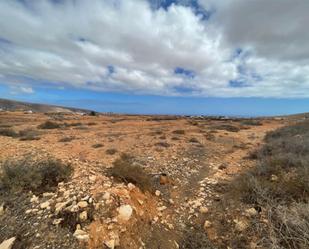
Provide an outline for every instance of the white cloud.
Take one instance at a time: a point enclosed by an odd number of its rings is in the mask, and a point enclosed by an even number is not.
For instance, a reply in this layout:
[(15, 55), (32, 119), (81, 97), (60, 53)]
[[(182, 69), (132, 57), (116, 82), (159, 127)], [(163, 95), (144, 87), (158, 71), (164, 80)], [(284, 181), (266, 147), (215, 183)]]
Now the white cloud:
[[(266, 0), (199, 0), (200, 5), (214, 13), (209, 20), (205, 21), (188, 6), (188, 1), (177, 1), (183, 5), (172, 4), (168, 9), (152, 9), (147, 0), (91, 0), (64, 1), (56, 4), (51, 1), (19, 1), (0, 1), (0, 73), (3, 77), (1, 81), (39, 84), (46, 82), (54, 83), (58, 87), (69, 85), (101, 91), (128, 91), (136, 93), (145, 93), (167, 95), (176, 95), (189, 94), (203, 96), (240, 96), (309, 97), (309, 75), (308, 61), (309, 55), (309, 34), (305, 29), (309, 19), (306, 12), (309, 8), (309, 3), (304, 0)], [(181, 68), (194, 73), (194, 77), (189, 77), (184, 74), (175, 74), (175, 68)], [(241, 49), (239, 53), (235, 54), (236, 49)], [(228, 82), (237, 82), (234, 86)], [(181, 91), (182, 87), (190, 91)]]

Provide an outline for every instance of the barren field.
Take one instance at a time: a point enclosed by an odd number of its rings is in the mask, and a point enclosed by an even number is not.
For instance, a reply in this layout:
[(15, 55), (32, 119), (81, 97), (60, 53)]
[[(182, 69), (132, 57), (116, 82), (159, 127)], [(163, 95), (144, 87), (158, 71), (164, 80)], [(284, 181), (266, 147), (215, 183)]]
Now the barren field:
[[(0, 185), (0, 242), (15, 236), (14, 248), (93, 248), (153, 249), (192, 248), (257, 248), (258, 238), (251, 237), (236, 245), (231, 238), (235, 233), (227, 232), (224, 227), (235, 231), (242, 241), (242, 234), (247, 228), (249, 210), (255, 209), (254, 205), (249, 205), (220, 209), (224, 200), (223, 196), (230, 187), (229, 183), (239, 175), (254, 166), (255, 162), (250, 155), (262, 145), (265, 134), (284, 125), (287, 121), (278, 119), (240, 120), (199, 120), (190, 118), (116, 115), (83, 116), (71, 114), (26, 114), (19, 112), (2, 112), (0, 116), (0, 127), (2, 132), (0, 136), (0, 159), (3, 165), (23, 160), (24, 168), (30, 161), (33, 165), (47, 158), (72, 169), (70, 176), (62, 179), (48, 171), (46, 180), (48, 184), (44, 186), (44, 181), (32, 188), (22, 185), (24, 171), (15, 177), (17, 189), (10, 189), (4, 184)], [(217, 212), (229, 214), (230, 218), (222, 218)], [(260, 220), (265, 218), (261, 212)], [(29, 180), (35, 185), (35, 179)]]

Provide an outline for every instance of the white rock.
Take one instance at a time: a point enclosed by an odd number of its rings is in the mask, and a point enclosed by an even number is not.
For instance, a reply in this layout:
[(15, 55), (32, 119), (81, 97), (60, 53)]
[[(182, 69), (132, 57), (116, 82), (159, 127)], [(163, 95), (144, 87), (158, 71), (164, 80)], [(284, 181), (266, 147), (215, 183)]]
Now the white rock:
[(251, 217), (256, 216), (258, 213), (256, 209), (254, 208), (250, 208), (245, 211), (246, 215), (246, 216)]
[(0, 215), (1, 217), (4, 213), (4, 204), (1, 204), (0, 207)]
[(133, 211), (132, 207), (129, 205), (123, 205), (119, 207), (118, 214), (119, 212), (118, 217), (118, 219), (121, 221), (127, 221), (131, 218)]
[(58, 213), (64, 209), (68, 203), (68, 202), (69, 201), (65, 202), (56, 203), (55, 208), (55, 212)]
[(162, 193), (158, 190), (156, 190), (155, 193), (156, 196), (160, 196), (161, 194)]
[(50, 202), (48, 201), (45, 202), (40, 204), (40, 207), (41, 209), (45, 209), (49, 207), (50, 206)]
[(77, 239), (81, 241), (85, 241), (89, 240), (89, 236), (88, 233), (80, 229), (78, 229), (74, 232), (73, 236), (77, 238)]
[(86, 201), (80, 201), (80, 203), (79, 201), (77, 205), (81, 208), (86, 208), (88, 206), (88, 202)]
[(115, 247), (115, 241), (113, 238), (112, 240), (106, 241), (105, 244), (109, 249), (114, 249)]
[(88, 217), (87, 212), (88, 211), (83, 211), (83, 212), (79, 214), (79, 217), (81, 221), (86, 221)]
[(135, 185), (131, 183), (127, 183), (129, 184), (127, 185), (129, 189), (129, 190), (133, 190), (135, 187)]
[(111, 193), (107, 192), (103, 195), (103, 199), (105, 200), (109, 200), (110, 198), (110, 194)]
[(34, 194), (30, 200), (31, 203), (38, 203), (39, 202), (39, 198), (36, 196)]
[(241, 231), (243, 231), (247, 229), (248, 227), (248, 223), (244, 221), (235, 219), (234, 221), (236, 230)]
[(54, 225), (59, 225), (63, 220), (63, 218), (58, 218), (60, 219), (56, 219), (51, 223)]
[(206, 220), (204, 224), (204, 229), (206, 229), (210, 227), (211, 227), (212, 223), (210, 221)]
[(208, 212), (209, 211), (207, 207), (200, 207), (199, 212), (204, 214)]
[(43, 197), (51, 197), (55, 194), (50, 192), (45, 192), (44, 194), (43, 192)]
[(0, 249), (10, 249), (12, 248), (14, 243), (16, 239), (17, 238), (13, 237), (12, 238), (5, 240), (0, 244)]

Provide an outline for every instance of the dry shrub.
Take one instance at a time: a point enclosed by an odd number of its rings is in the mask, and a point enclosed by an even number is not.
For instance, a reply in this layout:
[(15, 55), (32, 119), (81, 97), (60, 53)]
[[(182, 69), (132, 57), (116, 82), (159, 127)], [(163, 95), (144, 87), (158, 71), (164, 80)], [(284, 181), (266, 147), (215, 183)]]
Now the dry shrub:
[(159, 142), (154, 145), (166, 148), (171, 147), (169, 146), (171, 145), (166, 142)]
[(38, 126), (39, 129), (57, 129), (61, 127), (61, 124), (51, 121), (47, 120), (49, 121), (47, 121), (43, 123)]
[(2, 128), (4, 129), (0, 129), (0, 135), (3, 136), (12, 137), (14, 138), (19, 136), (18, 134), (14, 129), (10, 128)]
[(62, 181), (66, 181), (70, 176), (73, 170), (71, 166), (63, 163), (59, 160), (49, 157), (36, 161), (31, 155), (27, 155), (20, 159), (10, 160), (4, 161), (1, 165), (2, 172), (0, 177), (0, 181), (3, 188), (10, 190), (16, 191), (20, 191), (25, 190), (25, 191), (42, 192), (49, 191), (57, 186), (58, 183)]
[(92, 145), (92, 148), (100, 148), (104, 146), (103, 144), (99, 143)]
[(25, 129), (19, 132), (19, 136), (21, 141), (25, 141), (38, 140), (41, 138), (39, 136), (40, 134), (41, 133), (36, 130), (29, 128), (27, 129)]
[(242, 125), (253, 126), (262, 126), (263, 124), (260, 120), (250, 119), (245, 119), (247, 120), (242, 120), (241, 123)]
[(110, 170), (111, 175), (127, 183), (132, 183), (139, 187), (141, 190), (146, 191), (153, 191), (154, 189), (152, 179), (150, 175), (139, 165), (136, 164), (133, 157), (126, 154), (122, 154), (113, 164), (113, 166)]
[(117, 153), (118, 152), (117, 149), (111, 148), (112, 149), (108, 149), (104, 152), (106, 152), (106, 154), (111, 155), (113, 155)]
[(227, 124), (223, 124), (219, 125), (216, 125), (211, 127), (212, 129), (217, 130), (223, 130), (231, 132), (239, 132), (240, 130), (240, 128), (236, 126)]
[(173, 134), (181, 135), (184, 135), (185, 134), (185, 130), (175, 130), (174, 129)]
[(256, 230), (255, 232), (260, 238), (264, 237), (264, 243), (267, 248), (281, 248), (302, 249), (309, 248), (309, 163), (309, 122), (305, 121), (294, 125), (282, 128), (267, 134), (265, 138), (265, 145), (259, 150), (254, 152), (252, 156), (257, 160), (257, 165), (245, 174), (239, 176), (234, 182), (229, 196), (235, 199), (239, 198), (244, 203), (261, 207), (268, 216), (268, 223), (263, 230)]
[(60, 139), (59, 142), (70, 142), (74, 140), (76, 138), (73, 136), (68, 136), (70, 137), (65, 137)]
[(202, 229), (195, 228), (193, 229), (186, 229), (183, 235), (183, 239), (179, 247), (181, 249), (215, 249), (215, 248), (208, 238), (206, 233)]
[(191, 143), (199, 143), (199, 140), (196, 138), (190, 138), (189, 141)]

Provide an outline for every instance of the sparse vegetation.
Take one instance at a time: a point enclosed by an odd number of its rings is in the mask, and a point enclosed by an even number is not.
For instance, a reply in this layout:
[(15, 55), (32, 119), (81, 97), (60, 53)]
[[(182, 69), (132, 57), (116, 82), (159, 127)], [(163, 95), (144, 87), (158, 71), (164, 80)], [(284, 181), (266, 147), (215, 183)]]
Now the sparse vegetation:
[(49, 191), (53, 188), (57, 186), (58, 182), (64, 181), (68, 179), (72, 173), (72, 169), (70, 165), (66, 165), (60, 161), (50, 157), (36, 161), (32, 156), (29, 155), (17, 160), (15, 159), (4, 161), (1, 165), (2, 172), (0, 176), (0, 182), (3, 188), (8, 189), (14, 191), (27, 191), (40, 192)]
[(113, 163), (113, 167), (110, 170), (111, 175), (127, 183), (132, 183), (139, 187), (141, 189), (145, 191), (147, 190), (149, 191), (153, 191), (153, 188), (151, 176), (147, 174), (143, 168), (139, 165), (138, 165), (134, 162), (134, 158), (130, 156), (127, 154), (123, 154)]
[(169, 145), (167, 142), (159, 142), (154, 145), (167, 148), (170, 147), (170, 143)]
[(111, 148), (106, 150), (106, 154), (111, 155), (113, 155), (117, 153), (118, 152), (117, 149)]
[(58, 141), (61, 142), (70, 142), (74, 140), (76, 138), (73, 136), (70, 136), (62, 138)]
[(13, 137), (18, 137), (18, 133), (14, 130), (11, 128), (2, 128), (4, 129), (0, 129), (0, 135), (3, 136), (11, 137), (15, 138)]
[(191, 143), (199, 143), (199, 140), (196, 138), (190, 138), (189, 141)]
[(240, 128), (236, 126), (228, 124), (222, 124), (218, 125), (215, 125), (211, 127), (212, 129), (217, 130), (223, 130), (231, 132), (239, 132), (240, 130)]
[(184, 135), (185, 134), (185, 130), (179, 130), (181, 129), (177, 130), (175, 130), (174, 129), (173, 134), (181, 135)]
[(241, 123), (242, 125), (253, 126), (259, 126), (263, 125), (261, 121), (260, 120), (252, 119), (245, 119), (247, 120), (242, 120)]
[(36, 130), (29, 128), (30, 129), (26, 129), (19, 132), (19, 136), (21, 141), (25, 141), (38, 140), (41, 138), (39, 136), (40, 134), (41, 133)]
[(43, 123), (38, 126), (39, 129), (57, 129), (61, 127), (61, 124), (51, 121), (47, 120), (49, 121), (47, 121)]
[(103, 144), (99, 143), (92, 145), (93, 148), (100, 148), (104, 146)]
[(182, 249), (213, 249), (215, 248), (212, 244), (208, 238), (206, 233), (200, 228), (196, 228), (190, 229), (188, 228), (184, 233), (182, 243), (179, 248)]
[(308, 155), (309, 149), (309, 122), (307, 121), (268, 133), (265, 139), (265, 145), (258, 151), (252, 153), (251, 158), (257, 159), (257, 165), (247, 173), (238, 177), (234, 183), (234, 187), (233, 196), (238, 196), (243, 203), (257, 206), (263, 209), (268, 218), (268, 226), (254, 232), (262, 237), (267, 236), (264, 243), (269, 248), (308, 248), (309, 244), (309, 221), (308, 217), (309, 187), (309, 159)]

